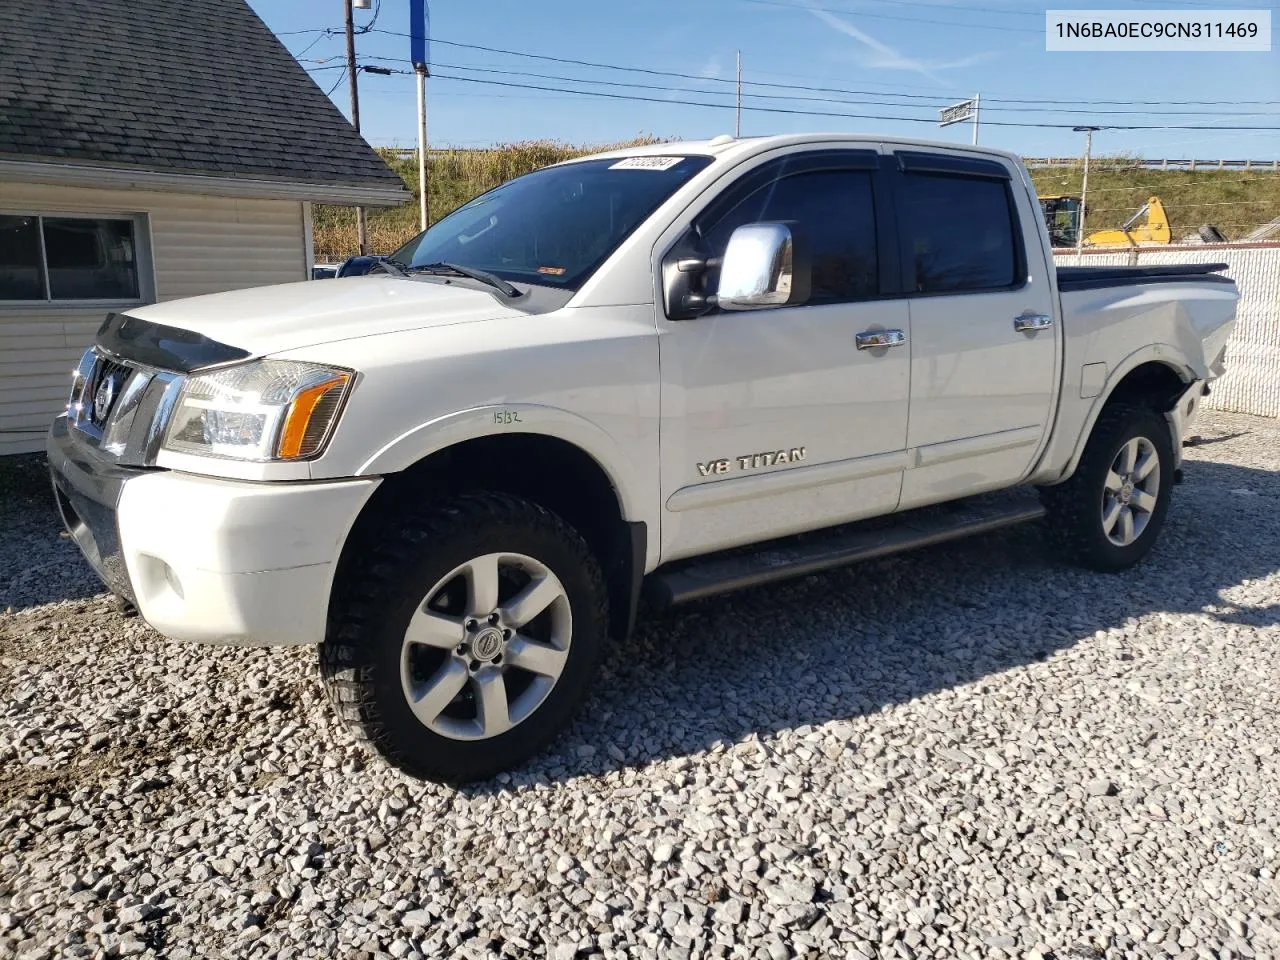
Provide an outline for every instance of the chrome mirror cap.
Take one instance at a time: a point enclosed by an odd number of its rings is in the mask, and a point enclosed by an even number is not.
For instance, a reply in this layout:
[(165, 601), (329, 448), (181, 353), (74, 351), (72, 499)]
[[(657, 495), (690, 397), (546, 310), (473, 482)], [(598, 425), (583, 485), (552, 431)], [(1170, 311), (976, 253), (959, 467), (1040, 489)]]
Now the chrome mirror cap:
[(791, 230), (786, 224), (769, 222), (743, 225), (734, 230), (727, 245), (722, 262), (716, 300), (717, 306), (727, 311), (759, 309), (800, 302), (807, 298), (807, 292), (798, 281), (805, 271), (797, 269), (796, 243)]

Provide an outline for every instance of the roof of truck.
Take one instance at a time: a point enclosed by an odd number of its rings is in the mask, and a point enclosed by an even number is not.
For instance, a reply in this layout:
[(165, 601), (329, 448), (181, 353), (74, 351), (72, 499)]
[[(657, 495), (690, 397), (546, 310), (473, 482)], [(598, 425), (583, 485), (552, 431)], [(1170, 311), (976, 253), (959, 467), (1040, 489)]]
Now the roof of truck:
[(1019, 161), (1019, 155), (1007, 151), (958, 143), (879, 134), (859, 134), (835, 132), (814, 132), (741, 138), (736, 138), (725, 135), (706, 140), (674, 141), (626, 146), (574, 159), (579, 160), (619, 157), (681, 154), (708, 155), (726, 158), (753, 154), (778, 147), (809, 143), (831, 143), (868, 144), (891, 143), (898, 146), (953, 149)]

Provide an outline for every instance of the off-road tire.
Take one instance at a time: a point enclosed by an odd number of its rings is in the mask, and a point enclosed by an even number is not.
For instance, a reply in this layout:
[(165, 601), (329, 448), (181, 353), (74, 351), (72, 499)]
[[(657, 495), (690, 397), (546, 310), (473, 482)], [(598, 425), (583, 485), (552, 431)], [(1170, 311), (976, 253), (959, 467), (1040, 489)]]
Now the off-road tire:
[[(594, 677), (607, 634), (607, 594), (599, 564), (581, 536), (556, 515), (531, 502), (497, 492), (459, 495), (435, 506), (384, 522), (378, 536), (365, 538), (362, 554), (343, 566), (347, 573), (335, 586), (326, 640), (320, 647), (320, 668), (329, 700), (349, 729), (396, 767), (413, 776), (448, 783), (461, 783), (485, 778), (520, 763), (546, 746), (570, 719)], [(525, 554), (548, 566), (563, 584), (572, 616), (572, 638), (562, 674), (537, 710), (511, 729), (488, 740), (455, 740), (432, 731), (414, 716), (401, 686), (400, 657), (407, 624), (434, 582), (474, 556), (507, 551)]]
[[(1097, 420), (1075, 472), (1064, 483), (1040, 488), (1039, 493), (1047, 512), (1046, 527), (1050, 542), (1066, 559), (1100, 572), (1117, 572), (1132, 567), (1144, 558), (1157, 540), (1169, 507), (1174, 479), (1175, 458), (1170, 427), (1164, 416), (1150, 407), (1120, 401), (1105, 408)], [(1135, 541), (1120, 547), (1109, 539), (1102, 525), (1102, 507), (1105, 478), (1121, 448), (1134, 437), (1144, 437), (1151, 442), (1159, 457), (1160, 477), (1156, 504), (1144, 528)]]

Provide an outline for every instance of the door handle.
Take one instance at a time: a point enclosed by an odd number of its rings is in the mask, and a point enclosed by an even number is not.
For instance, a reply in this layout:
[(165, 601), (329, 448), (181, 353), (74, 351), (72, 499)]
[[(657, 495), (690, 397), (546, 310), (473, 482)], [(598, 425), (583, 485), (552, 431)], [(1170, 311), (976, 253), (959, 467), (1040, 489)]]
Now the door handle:
[(1041, 314), (1025, 313), (1014, 318), (1013, 323), (1015, 331), (1022, 332), (1031, 332), (1048, 329), (1053, 326), (1053, 319), (1051, 315)]
[(904, 331), (897, 329), (866, 331), (855, 334), (855, 342), (858, 350), (864, 350), (897, 346), (907, 343), (907, 337)]

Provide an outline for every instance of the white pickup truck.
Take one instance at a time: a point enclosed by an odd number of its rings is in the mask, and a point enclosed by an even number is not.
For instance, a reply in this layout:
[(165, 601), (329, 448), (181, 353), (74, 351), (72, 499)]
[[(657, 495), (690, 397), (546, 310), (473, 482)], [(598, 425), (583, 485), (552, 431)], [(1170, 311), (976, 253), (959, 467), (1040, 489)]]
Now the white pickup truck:
[(47, 448), (57, 499), (69, 531), (106, 583), (162, 634), (184, 641), (258, 645), (315, 644), (334, 708), (393, 763), (415, 775), (457, 782), (489, 775), (541, 749), (582, 701), (607, 638), (626, 639), (642, 593), (671, 604), (1041, 517), (1063, 553), (1100, 571), (1128, 568), (1152, 549), (1168, 509), (1186, 423), (1221, 366), (1239, 295), (1219, 267), (1055, 268), (1033, 185), (1018, 158), (995, 150), (847, 135), (799, 135), (632, 147), (544, 168), (477, 197), (405, 245), (370, 276), (263, 288), (169, 302), (109, 316), (75, 374), (68, 410), (55, 421)]

